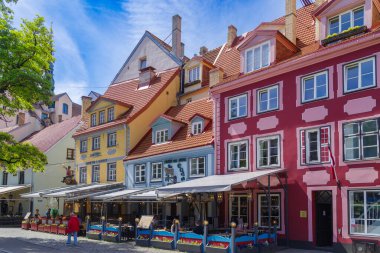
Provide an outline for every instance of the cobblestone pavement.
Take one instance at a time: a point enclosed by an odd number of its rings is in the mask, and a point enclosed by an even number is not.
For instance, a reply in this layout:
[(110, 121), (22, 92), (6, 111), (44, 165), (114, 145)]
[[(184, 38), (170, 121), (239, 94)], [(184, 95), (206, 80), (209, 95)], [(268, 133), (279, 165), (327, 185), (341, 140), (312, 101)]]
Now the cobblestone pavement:
[[(89, 252), (93, 253), (102, 252), (117, 252), (140, 253), (168, 253), (173, 251), (161, 250), (150, 248), (135, 247), (134, 242), (116, 243), (111, 243), (107, 242), (90, 240), (82, 237), (78, 239), (79, 246), (66, 246), (65, 244), (67, 237), (64, 236), (32, 231), (26, 231), (19, 228), (0, 228), (0, 253), (58, 253), (62, 252), (79, 253)], [(289, 249), (279, 251), (282, 253), (320, 253), (316, 251), (312, 251)]]

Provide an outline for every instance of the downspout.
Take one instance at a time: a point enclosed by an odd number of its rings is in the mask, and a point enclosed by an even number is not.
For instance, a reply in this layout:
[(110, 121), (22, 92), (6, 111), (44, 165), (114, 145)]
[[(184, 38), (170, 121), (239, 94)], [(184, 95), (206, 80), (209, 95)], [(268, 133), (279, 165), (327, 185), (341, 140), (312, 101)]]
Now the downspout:
[[(127, 152), (127, 127), (125, 123), (123, 126), (125, 134), (124, 143), (125, 141), (124, 145), (125, 143), (125, 153), (126, 157), (128, 155)], [(127, 188), (127, 171), (126, 167), (124, 163), (124, 162), (123, 160), (123, 165), (125, 177), (124, 178), (125, 185)]]

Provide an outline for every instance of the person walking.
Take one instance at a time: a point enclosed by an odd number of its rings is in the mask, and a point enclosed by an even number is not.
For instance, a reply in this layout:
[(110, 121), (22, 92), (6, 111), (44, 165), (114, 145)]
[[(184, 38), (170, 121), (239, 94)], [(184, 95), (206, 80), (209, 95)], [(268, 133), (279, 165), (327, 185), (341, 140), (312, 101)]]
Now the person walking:
[(72, 234), (74, 238), (74, 246), (77, 246), (78, 244), (77, 239), (78, 233), (80, 229), (80, 225), (79, 220), (75, 214), (75, 213), (72, 212), (69, 219), (67, 229), (68, 238), (66, 244), (66, 245), (70, 245), (71, 243), (71, 238)]

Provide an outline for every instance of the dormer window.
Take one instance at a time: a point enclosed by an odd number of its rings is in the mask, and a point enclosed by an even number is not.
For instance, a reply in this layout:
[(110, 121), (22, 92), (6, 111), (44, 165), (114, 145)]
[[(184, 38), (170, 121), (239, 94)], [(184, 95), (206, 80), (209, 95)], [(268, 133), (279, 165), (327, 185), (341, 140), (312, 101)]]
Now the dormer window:
[(336, 34), (338, 34), (352, 27), (361, 26), (365, 25), (364, 24), (364, 9), (365, 8), (361, 7), (359, 8), (353, 9), (346, 12), (342, 13), (337, 16), (334, 17), (329, 20), (329, 35)]
[(193, 135), (197, 135), (201, 133), (202, 133), (203, 129), (203, 126), (202, 121), (200, 121), (192, 123), (192, 133)]
[(104, 124), (105, 122), (105, 111), (100, 111), (99, 114), (99, 124)]
[(263, 43), (252, 48), (246, 50), (245, 53), (245, 71), (246, 73), (263, 68), (264, 67), (269, 66), (270, 62), (270, 58), (269, 41)]
[(201, 67), (197, 66), (195, 67), (194, 67), (190, 69), (189, 70), (189, 82), (193, 82), (201, 79), (199, 77), (200, 72), (200, 68)]
[(96, 113), (92, 113), (94, 114), (91, 114), (91, 126), (96, 126)]
[(147, 67), (147, 61), (146, 57), (142, 58), (141, 58), (139, 62), (139, 69), (143, 69)]
[(108, 110), (108, 122), (115, 120), (114, 119), (114, 107), (110, 107), (112, 108), (108, 108), (107, 112)]
[(168, 129), (163, 129), (165, 130), (160, 130), (156, 131), (155, 138), (155, 143), (158, 144), (167, 142), (169, 139), (169, 133)]

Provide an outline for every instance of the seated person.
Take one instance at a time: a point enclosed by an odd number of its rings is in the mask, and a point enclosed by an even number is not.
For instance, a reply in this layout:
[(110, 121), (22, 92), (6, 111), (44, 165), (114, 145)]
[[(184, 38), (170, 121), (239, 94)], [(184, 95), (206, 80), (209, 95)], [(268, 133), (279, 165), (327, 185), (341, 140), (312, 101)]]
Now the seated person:
[(202, 226), (200, 221), (196, 221), (195, 224), (195, 228), (194, 226), (193, 232), (196, 234), (202, 235), (204, 233), (204, 229), (203, 226)]

